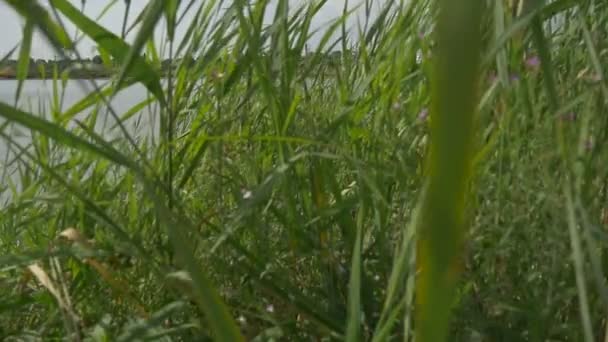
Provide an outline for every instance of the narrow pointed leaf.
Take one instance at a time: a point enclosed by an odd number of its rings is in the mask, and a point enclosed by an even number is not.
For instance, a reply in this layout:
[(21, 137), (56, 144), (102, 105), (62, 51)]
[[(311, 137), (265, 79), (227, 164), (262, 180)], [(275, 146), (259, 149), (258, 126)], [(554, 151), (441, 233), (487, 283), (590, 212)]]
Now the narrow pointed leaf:
[(461, 2), (442, 0), (435, 3), (439, 12), (435, 32), (437, 50), (433, 58), (434, 67), (431, 83), (431, 114), (430, 134), (432, 138), (428, 157), (428, 183), (422, 204), (417, 253), (417, 267), (420, 271), (417, 277), (416, 290), (416, 342), (448, 341), (452, 307), (461, 270), (463, 245), (466, 237), (467, 188), (471, 175), (475, 128), (474, 122), (477, 103), (477, 84), (479, 76), (482, 34), (480, 29), (483, 10), (482, 1), (473, 0)]
[[(154, 69), (150, 66), (140, 54), (141, 51), (147, 41), (154, 38), (154, 30), (158, 21), (161, 17), (164, 9), (164, 0), (156, 0), (149, 3), (145, 10), (141, 27), (131, 47), (127, 50), (127, 54), (122, 58), (122, 65), (117, 82), (119, 86), (123, 83), (126, 77), (131, 76), (134, 72), (138, 74), (137, 69), (142, 69), (137, 65), (146, 65), (155, 76), (155, 83), (158, 82), (159, 92), (162, 95), (162, 90), (160, 87), (160, 78)], [(164, 105), (164, 97), (158, 97), (160, 102)], [(152, 88), (150, 91), (156, 95)]]
[(351, 267), (351, 273), (349, 285), (348, 310), (348, 319), (346, 333), (346, 341), (351, 342), (361, 341), (361, 281), (362, 277), (361, 273), (362, 253), (362, 229), (364, 214), (363, 208), (361, 208), (358, 213), (357, 222), (357, 234), (353, 252)]
[(73, 45), (69, 37), (69, 36), (63, 28), (52, 20), (48, 12), (35, 0), (6, 0), (6, 3), (10, 6), (23, 17), (33, 20), (35, 25), (44, 35), (55, 48), (61, 51), (61, 49), (70, 49)]
[[(50, 0), (51, 4), (64, 15), (83, 32), (109, 53), (114, 58), (124, 63), (127, 59), (128, 55), (132, 49), (127, 43), (115, 35), (84, 15), (67, 0)], [(153, 67), (148, 64), (142, 56), (132, 56), (132, 66), (126, 72), (126, 77), (132, 78), (141, 83), (163, 104), (165, 103), (164, 95), (160, 81), (160, 77)]]
[(134, 165), (128, 158), (117, 151), (106, 146), (102, 147), (91, 143), (76, 135), (66, 130), (62, 127), (58, 125), (37, 117), (31, 114), (17, 109), (0, 101), (0, 117), (4, 118), (9, 121), (17, 123), (34, 131), (40, 133), (61, 143), (67, 146), (88, 151), (118, 164), (132, 168)]
[(177, 13), (181, 0), (166, 0), (165, 3), (165, 19), (166, 17), (168, 35), (170, 40), (174, 39), (176, 23)]
[(18, 81), (17, 88), (15, 96), (15, 104), (17, 107), (24, 80), (28, 77), (30, 60), (30, 54), (33, 32), (34, 23), (31, 18), (27, 18), (23, 31), (23, 35), (17, 68), (17, 75)]

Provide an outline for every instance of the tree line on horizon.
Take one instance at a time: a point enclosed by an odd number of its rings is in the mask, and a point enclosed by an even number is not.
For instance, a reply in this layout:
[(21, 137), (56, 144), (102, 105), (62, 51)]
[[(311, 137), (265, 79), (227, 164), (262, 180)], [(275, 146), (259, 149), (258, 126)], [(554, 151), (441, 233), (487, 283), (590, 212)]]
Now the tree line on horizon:
[[(120, 65), (120, 61), (104, 60), (99, 54), (91, 58), (38, 59), (30, 58), (28, 64), (27, 79), (44, 79), (57, 77), (78, 78), (108, 78), (115, 74)], [(340, 51), (331, 51), (333, 52), (321, 53), (315, 52), (302, 56), (293, 56), (293, 58), (297, 58), (304, 64), (316, 58), (316, 62), (330, 66), (335, 66), (347, 55), (352, 55), (351, 51), (345, 54)], [(158, 71), (164, 76), (170, 70), (171, 66), (176, 66), (183, 62), (188, 66), (194, 65), (198, 60), (192, 56), (183, 58), (169, 59), (162, 60), (157, 66)], [(0, 60), (0, 79), (16, 79), (19, 61), (14, 59)]]
[[(102, 58), (98, 55), (92, 58), (80, 59), (70, 59), (50, 60), (29, 58), (27, 78), (38, 79), (44, 79), (65, 74), (70, 78), (102, 78), (109, 77), (113, 74), (114, 70), (103, 63)], [(17, 78), (18, 60), (8, 59), (0, 64), (0, 78), (9, 79)]]

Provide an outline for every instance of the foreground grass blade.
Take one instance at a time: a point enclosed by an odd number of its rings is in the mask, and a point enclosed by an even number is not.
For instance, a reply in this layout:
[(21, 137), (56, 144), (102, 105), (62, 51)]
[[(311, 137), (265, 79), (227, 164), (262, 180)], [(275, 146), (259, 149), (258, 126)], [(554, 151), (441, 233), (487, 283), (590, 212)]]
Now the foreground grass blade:
[(585, 264), (583, 246), (580, 235), (580, 226), (577, 220), (573, 200), (572, 190), (570, 184), (566, 184), (564, 189), (566, 200), (566, 206), (568, 229), (572, 252), (572, 259), (574, 263), (574, 270), (579, 300), (578, 300), (585, 341), (588, 342), (597, 341), (593, 333), (592, 322), (589, 305), (589, 301), (585, 273)]
[(42, 134), (55, 140), (60, 143), (73, 148), (88, 151), (118, 164), (131, 168), (137, 168), (130, 159), (108, 145), (102, 147), (91, 143), (57, 125), (26, 112), (21, 111), (0, 101), (0, 116), (9, 121), (17, 123), (34, 131)]
[(437, 47), (431, 86), (431, 122), (430, 126), (432, 139), (428, 161), (428, 182), (421, 215), (417, 262), (420, 273), (417, 280), (417, 314), (416, 333), (418, 342), (446, 341), (448, 334), (450, 315), (461, 265), (461, 250), (465, 235), (465, 200), (472, 163), (472, 140), (474, 133), (474, 115), (476, 107), (477, 82), (480, 59), (481, 34), (480, 29), (482, 1), (478, 0), (460, 1), (442, 0), (437, 2), (439, 11), (436, 31)]
[(14, 47), (9, 50), (8, 51), (0, 60), (0, 66), (4, 66), (6, 63), (17, 49), (18, 48), (20, 44), (18, 42)]
[(187, 231), (194, 231), (193, 226), (187, 220), (179, 219), (176, 215), (172, 215), (168, 208), (155, 196), (152, 188), (146, 186), (148, 194), (154, 199), (154, 203), (159, 216), (164, 222), (167, 228), (169, 237), (175, 251), (177, 260), (188, 272), (191, 278), (194, 289), (191, 295), (200, 308), (204, 313), (217, 341), (228, 342), (236, 342), (244, 340), (238, 329), (234, 320), (231, 316), (227, 307), (222, 300), (218, 292), (213, 285), (210, 280), (202, 270), (200, 263), (194, 258), (194, 250), (190, 241), (187, 237)]
[(165, 17), (167, 24), (167, 29), (168, 35), (170, 40), (173, 40), (175, 35), (175, 31), (177, 24), (176, 20), (177, 18), (177, 14), (181, 1), (182, 0), (164, 0), (165, 5), (164, 14), (165, 12)]
[[(129, 45), (114, 34), (96, 23), (83, 14), (67, 0), (52, 0), (49, 2), (83, 32), (93, 40), (101, 47), (112, 55), (112, 57), (122, 62), (126, 59), (131, 49)], [(131, 77), (140, 82), (163, 104), (166, 102), (160, 81), (160, 75), (140, 56), (133, 57), (132, 67), (126, 70), (126, 76)]]
[(353, 342), (361, 340), (361, 292), (362, 244), (362, 234), (364, 214), (364, 208), (360, 208), (357, 217), (357, 234), (353, 252), (351, 268), (351, 275), (349, 283), (349, 305), (348, 310), (349, 314), (347, 327), (346, 330), (346, 341), (351, 341)]
[(20, 95), (22, 90), (23, 83), (28, 76), (30, 64), (30, 53), (33, 33), (34, 23), (32, 18), (26, 18), (26, 22), (23, 31), (23, 35), (19, 57), (17, 69), (17, 73), (18, 83), (16, 92), (15, 97), (15, 105), (17, 106), (19, 102)]
[[(150, 196), (154, 201), (159, 212), (159, 216), (169, 228), (168, 232), (177, 254), (178, 260), (189, 272), (195, 285), (194, 298), (206, 315), (218, 341), (239, 341), (243, 340), (233, 320), (230, 316), (227, 308), (224, 304), (208, 278), (201, 270), (199, 264), (194, 258), (194, 254), (189, 242), (185, 237), (185, 227), (192, 231), (192, 225), (182, 220), (176, 220), (174, 215), (158, 200), (150, 183), (142, 179)], [(0, 116), (23, 125), (33, 130), (41, 133), (69, 146), (93, 152), (119, 164), (136, 168), (126, 158), (121, 156), (116, 151), (106, 151), (88, 142), (57, 126), (24, 112), (19, 111), (0, 102)]]
[(549, 98), (549, 102), (552, 106), (551, 110), (555, 111), (558, 110), (559, 102), (557, 89), (552, 68), (552, 60), (550, 50), (549, 43), (545, 36), (542, 20), (539, 16), (535, 16), (532, 20), (531, 25), (533, 39), (538, 51), (542, 71), (545, 78), (544, 84)]
[(71, 185), (64, 179), (54, 171), (51, 167), (40, 160), (35, 158), (32, 154), (23, 147), (19, 145), (8, 136), (0, 131), (0, 135), (8, 141), (15, 145), (22, 155), (27, 157), (33, 162), (39, 165), (41, 169), (47, 173), (51, 179), (53, 179), (63, 186), (66, 192), (72, 194), (80, 200), (90, 210), (92, 215), (105, 223), (113, 232), (118, 237), (123, 241), (127, 242), (143, 258), (148, 258), (149, 254), (147, 254), (143, 247), (128, 235), (124, 229), (111, 219), (107, 213), (78, 189)]
[[(28, 62), (50, 77), (37, 99), (28, 89), (44, 82), (27, 81), (18, 104), (13, 103), (17, 80), (0, 81), (0, 211), (0, 311), (0, 340), (62, 340), (75, 330), (94, 340), (233, 341), (299, 340), (374, 341), (582, 341), (605, 337), (608, 289), (602, 269), (608, 246), (608, 171), (605, 166), (608, 136), (606, 65), (608, 9), (603, 1), (553, 0), (498, 1), (320, 0), (311, 1), (245, 0), (109, 0), (100, 5), (86, 0), (0, 0), (0, 5), (19, 11), (26, 26), (24, 40), (0, 62), (0, 77), (14, 78), (20, 61), (20, 81), (27, 79)], [(39, 263), (63, 298), (73, 299), (82, 324), (74, 324), (44, 287), (21, 279), (21, 268), (52, 256), (54, 264)], [(74, 35), (74, 42), (57, 43), (56, 60), (41, 61), (35, 45), (26, 54), (29, 35), (47, 25)], [(112, 75), (110, 82), (93, 80), (84, 94), (73, 89), (90, 82), (70, 80), (87, 69), (71, 68), (70, 58), (86, 59), (95, 55), (96, 72)], [(65, 227), (78, 227), (94, 248), (66, 247)], [(166, 105), (141, 84), (159, 77)], [(138, 60), (143, 54), (156, 75), (142, 79)], [(70, 46), (93, 36), (94, 49), (78, 52)], [(479, 64), (479, 25), (482, 31), (483, 63)], [(125, 288), (114, 299), (97, 295)], [(479, 152), (471, 165), (471, 149)]]
[(53, 21), (47, 11), (35, 0), (5, 0), (7, 4), (11, 6), (15, 10), (24, 18), (30, 18), (50, 42), (58, 51), (62, 51), (62, 49), (70, 49), (73, 45), (66, 31), (59, 25)]
[(74, 104), (69, 108), (64, 111), (60, 116), (60, 122), (64, 124), (70, 121), (77, 115), (87, 109), (101, 102), (104, 97), (108, 97), (113, 93), (115, 93), (123, 89), (129, 85), (128, 83), (123, 83), (123, 87), (119, 88), (113, 85), (110, 85), (103, 89), (90, 93), (90, 94)]
[[(149, 3), (144, 11), (141, 27), (125, 58), (121, 58), (122, 64), (117, 83), (119, 87), (127, 76), (134, 74), (138, 67), (142, 72), (144, 68), (149, 68), (149, 64), (141, 57), (140, 53), (146, 41), (154, 37), (154, 30), (158, 21), (162, 16), (164, 8), (164, 0), (156, 0)], [(164, 104), (164, 96), (162, 91), (158, 82), (159, 78), (155, 71), (151, 70), (155, 74), (154, 80), (148, 80), (154, 86), (149, 90), (156, 95), (162, 104)], [(137, 72), (138, 75), (143, 76), (140, 72)], [(152, 90), (156, 89), (158, 93)]]

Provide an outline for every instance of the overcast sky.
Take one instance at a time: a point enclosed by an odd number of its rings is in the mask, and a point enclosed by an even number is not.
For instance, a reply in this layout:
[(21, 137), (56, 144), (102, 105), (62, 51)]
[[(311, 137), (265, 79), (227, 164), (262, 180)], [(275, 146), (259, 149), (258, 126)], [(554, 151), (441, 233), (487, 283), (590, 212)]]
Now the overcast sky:
[[(0, 0), (0, 58), (10, 51), (16, 45), (21, 41), (23, 21), (4, 1)], [(120, 36), (125, 8), (124, 0), (120, 0), (96, 22)], [(313, 29), (323, 27), (329, 21), (340, 15), (344, 5), (344, 0), (329, 0), (316, 17), (313, 23)], [(32, 47), (32, 58), (52, 59), (56, 54), (40, 36), (36, 35)], [(96, 19), (110, 0), (86, 0), (85, 14), (92, 19)], [(94, 42), (88, 40), (83, 40), (78, 47), (80, 54), (89, 57), (96, 54)], [(132, 0), (129, 22), (135, 19), (148, 2), (147, 0)], [(188, 19), (177, 29), (178, 38), (185, 30)], [(386, 0), (373, 0), (376, 13), (378, 8)], [(309, 0), (290, 0), (293, 7)], [(74, 27), (66, 23), (68, 31), (73, 38), (74, 35)], [(81, 0), (69, 0), (80, 9)], [(361, 0), (350, 0), (351, 8)], [(269, 7), (269, 11), (273, 13), (276, 0)], [(159, 28), (157, 38), (160, 39), (163, 30)], [(136, 33), (135, 29), (127, 38), (132, 38)], [(185, 5), (189, 1), (181, 1)], [(350, 24), (354, 24), (354, 17)]]

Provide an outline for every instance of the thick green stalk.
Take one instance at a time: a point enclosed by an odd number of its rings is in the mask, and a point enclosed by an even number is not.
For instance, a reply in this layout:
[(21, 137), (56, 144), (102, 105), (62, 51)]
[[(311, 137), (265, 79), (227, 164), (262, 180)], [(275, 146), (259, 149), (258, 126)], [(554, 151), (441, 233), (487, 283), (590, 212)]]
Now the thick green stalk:
[(450, 313), (461, 266), (461, 249), (465, 234), (465, 201), (472, 163), (472, 139), (474, 132), (474, 116), (477, 100), (477, 84), (481, 44), (480, 21), (483, 1), (475, 0), (462, 1), (440, 0), (438, 4), (438, 18), (435, 37), (437, 41), (432, 82), (431, 106), (431, 144), (428, 162), (428, 182), (423, 202), (417, 260), (420, 273), (417, 282), (417, 342), (446, 341), (449, 328)]

